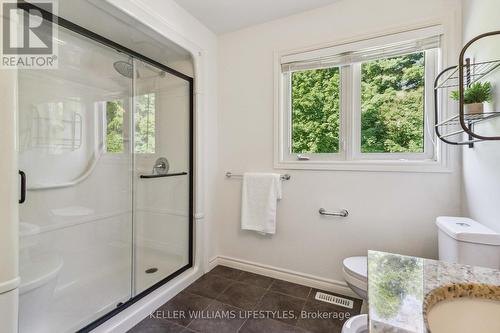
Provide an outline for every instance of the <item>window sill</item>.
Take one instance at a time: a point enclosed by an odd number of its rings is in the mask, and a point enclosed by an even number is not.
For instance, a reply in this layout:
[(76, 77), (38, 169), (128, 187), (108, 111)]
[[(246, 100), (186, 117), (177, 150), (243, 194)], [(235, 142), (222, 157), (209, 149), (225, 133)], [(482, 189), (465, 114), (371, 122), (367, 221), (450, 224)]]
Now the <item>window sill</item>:
[(387, 172), (404, 172), (427, 173), (451, 173), (453, 170), (442, 162), (430, 160), (372, 160), (338, 161), (310, 161), (280, 161), (275, 163), (275, 169), (306, 170), (320, 170), (343, 171)]

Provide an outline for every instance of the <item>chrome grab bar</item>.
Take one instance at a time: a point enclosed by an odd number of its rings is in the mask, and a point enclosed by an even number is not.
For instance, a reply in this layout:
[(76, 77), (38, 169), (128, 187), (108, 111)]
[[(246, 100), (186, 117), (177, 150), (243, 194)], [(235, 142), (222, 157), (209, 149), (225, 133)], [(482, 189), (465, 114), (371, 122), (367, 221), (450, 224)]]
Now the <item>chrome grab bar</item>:
[[(238, 174), (234, 174), (231, 172), (226, 172), (225, 176), (228, 178), (235, 177), (241, 177), (244, 175)], [(282, 174), (280, 178), (281, 180), (286, 181), (291, 179), (291, 176), (288, 174)]]
[(330, 216), (343, 217), (347, 217), (349, 216), (349, 212), (345, 209), (343, 209), (339, 212), (327, 212), (326, 209), (322, 208), (319, 209), (319, 214), (325, 216)]

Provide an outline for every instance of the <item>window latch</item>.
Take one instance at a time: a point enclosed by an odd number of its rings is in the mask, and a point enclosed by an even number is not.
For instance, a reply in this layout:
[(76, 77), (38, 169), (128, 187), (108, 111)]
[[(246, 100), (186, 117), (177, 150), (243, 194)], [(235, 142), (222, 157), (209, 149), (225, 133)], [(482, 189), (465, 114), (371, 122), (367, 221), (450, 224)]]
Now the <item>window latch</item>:
[(297, 160), (302, 161), (309, 161), (310, 159), (310, 158), (301, 154), (298, 154), (297, 156)]

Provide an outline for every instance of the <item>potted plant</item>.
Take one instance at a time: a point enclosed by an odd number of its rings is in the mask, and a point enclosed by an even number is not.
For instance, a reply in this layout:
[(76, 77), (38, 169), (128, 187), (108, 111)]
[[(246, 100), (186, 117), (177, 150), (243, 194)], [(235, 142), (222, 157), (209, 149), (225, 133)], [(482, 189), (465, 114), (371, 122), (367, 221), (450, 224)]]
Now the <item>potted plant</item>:
[[(473, 84), (468, 88), (465, 89), (464, 94), (464, 114), (479, 114), (484, 113), (484, 102), (490, 102), (492, 98), (492, 87), (490, 82), (486, 82), (482, 83), (478, 82)], [(458, 101), (460, 96), (458, 91), (452, 91), (451, 98)]]

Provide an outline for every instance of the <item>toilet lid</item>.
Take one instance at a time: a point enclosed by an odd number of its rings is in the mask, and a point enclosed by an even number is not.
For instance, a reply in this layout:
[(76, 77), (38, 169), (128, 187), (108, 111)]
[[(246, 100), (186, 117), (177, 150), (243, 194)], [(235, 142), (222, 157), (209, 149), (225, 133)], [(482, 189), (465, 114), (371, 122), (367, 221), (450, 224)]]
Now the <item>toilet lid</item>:
[(367, 275), (367, 257), (365, 256), (361, 256), (359, 257), (352, 257), (344, 259), (343, 263), (345, 272), (350, 275), (355, 277), (363, 281), (367, 281), (368, 280)]

